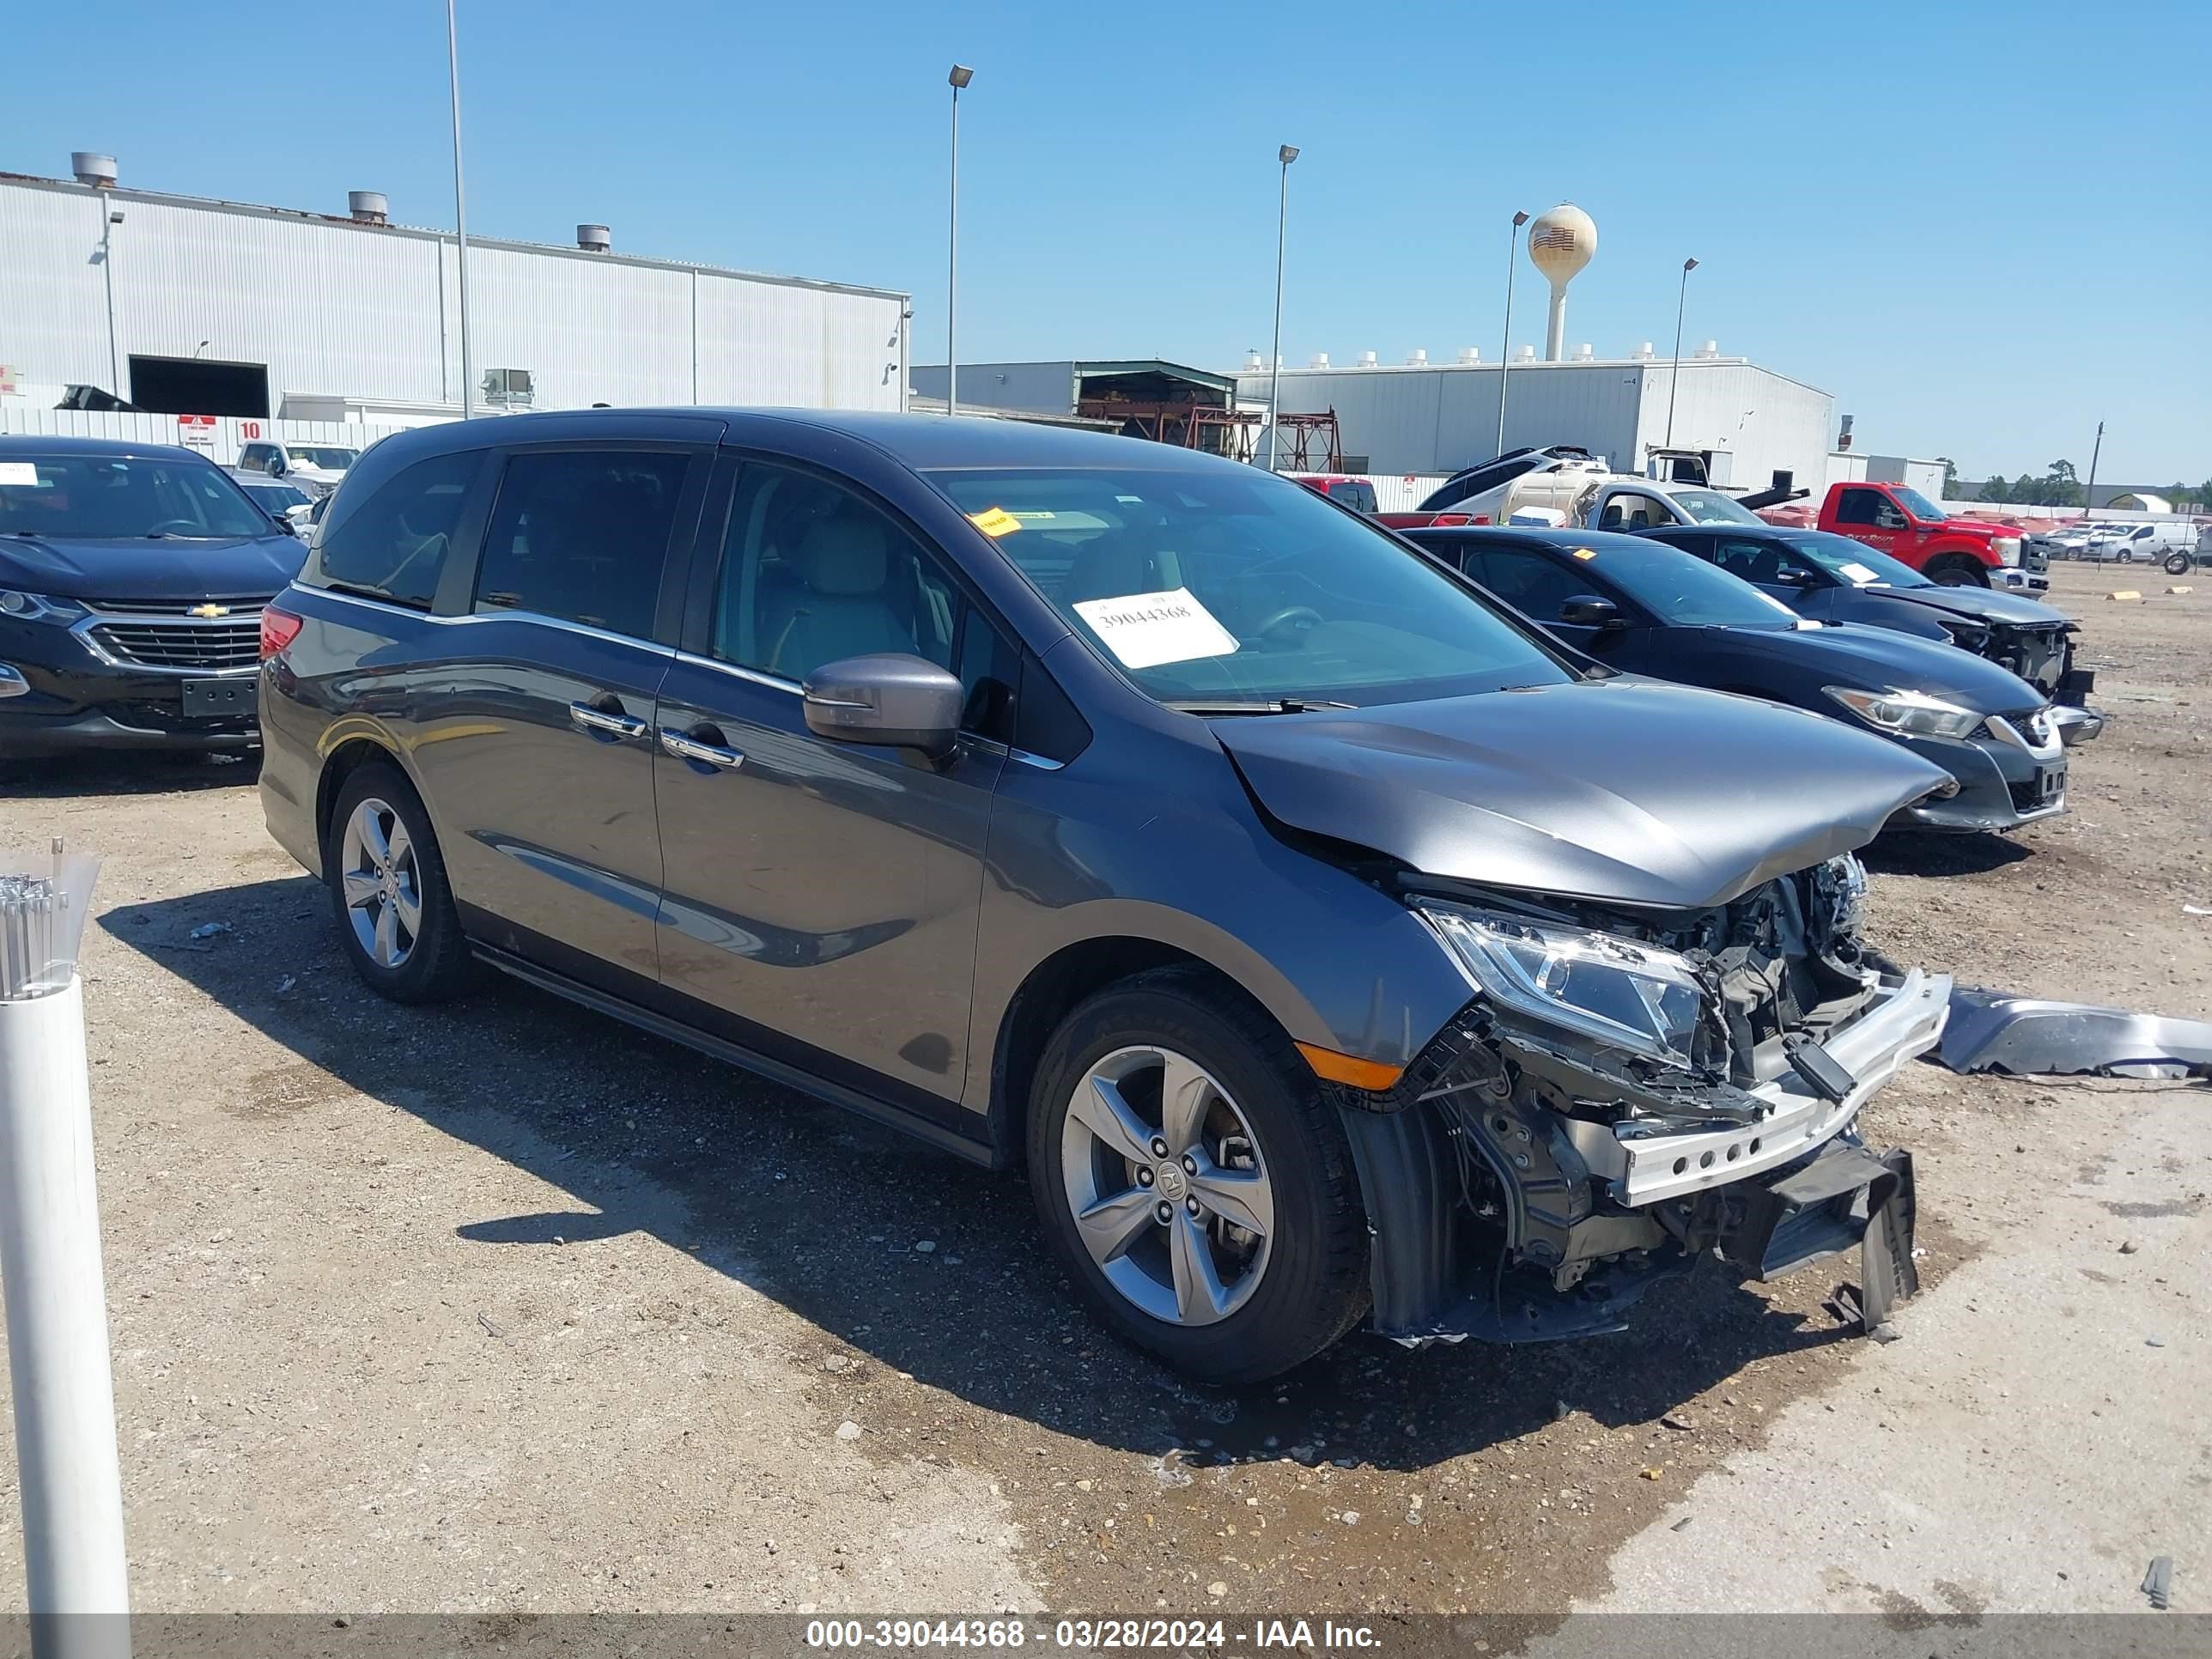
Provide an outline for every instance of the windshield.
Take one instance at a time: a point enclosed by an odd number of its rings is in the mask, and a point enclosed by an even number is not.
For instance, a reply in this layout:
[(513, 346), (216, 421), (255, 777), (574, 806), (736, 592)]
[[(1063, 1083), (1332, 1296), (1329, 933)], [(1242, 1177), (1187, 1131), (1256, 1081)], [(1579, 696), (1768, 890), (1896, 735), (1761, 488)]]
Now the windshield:
[(93, 453), (20, 456), (0, 459), (0, 534), (94, 539), (125, 539), (158, 536), (204, 538), (267, 536), (272, 533), (268, 520), (248, 502), (234, 483), (213, 465), (201, 459)]
[(1934, 522), (1946, 520), (1950, 515), (1916, 489), (1899, 485), (1893, 485), (1891, 489), (1894, 499), (1907, 510), (1916, 520)]
[(333, 447), (288, 444), (285, 448), (292, 464), (307, 465), (333, 471), (345, 471), (358, 459), (360, 453), (357, 449)]
[(1693, 522), (1702, 524), (1724, 523), (1761, 524), (1765, 522), (1730, 497), (1708, 489), (1684, 489), (1668, 491), (1668, 496)]
[(281, 512), (289, 507), (306, 504), (311, 498), (303, 491), (289, 484), (240, 481), (242, 488), (260, 504), (272, 512)]
[(1855, 540), (1826, 532), (1808, 532), (1784, 538), (1786, 544), (1827, 572), (1858, 586), (1879, 584), (1900, 588), (1929, 587), (1936, 585), (1905, 564)]
[(1148, 695), (1168, 703), (1397, 702), (1568, 681), (1575, 677), (1529, 637), (1425, 559), (1294, 483), (1238, 469), (943, 471), (927, 475), (1055, 608)]
[(1640, 537), (1601, 535), (1584, 539), (1552, 541), (1551, 546), (1565, 550), (1670, 626), (1796, 627), (1800, 619), (1796, 612), (1754, 586), (1680, 549)]

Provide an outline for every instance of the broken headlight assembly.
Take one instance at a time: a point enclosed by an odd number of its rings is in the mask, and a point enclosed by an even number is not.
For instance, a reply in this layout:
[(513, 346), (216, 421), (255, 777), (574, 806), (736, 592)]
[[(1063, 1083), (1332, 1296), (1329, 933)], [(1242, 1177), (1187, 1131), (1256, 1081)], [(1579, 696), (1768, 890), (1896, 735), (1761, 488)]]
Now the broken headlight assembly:
[(1694, 963), (1683, 955), (1596, 932), (1539, 922), (1425, 897), (1413, 907), (1433, 929), (1474, 987), (1500, 1006), (1539, 1022), (1562, 1026), (1657, 1061), (1690, 1066), (1706, 1005), (1705, 989)]
[(1891, 734), (1962, 738), (1972, 735), (1984, 720), (1981, 714), (1921, 691), (1908, 690), (1877, 691), (1844, 686), (1824, 686), (1824, 694), (1879, 730)]

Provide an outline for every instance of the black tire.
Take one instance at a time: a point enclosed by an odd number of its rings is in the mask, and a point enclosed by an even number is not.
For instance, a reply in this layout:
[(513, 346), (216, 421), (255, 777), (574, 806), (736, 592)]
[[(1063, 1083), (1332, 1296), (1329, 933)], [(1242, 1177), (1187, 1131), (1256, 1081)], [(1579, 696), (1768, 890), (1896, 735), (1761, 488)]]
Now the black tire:
[[(1049, 1244), (1098, 1317), (1119, 1335), (1194, 1379), (1220, 1385), (1255, 1382), (1279, 1375), (1329, 1347), (1364, 1316), (1370, 1300), (1366, 1214), (1343, 1128), (1295, 1047), (1265, 1013), (1189, 970), (1170, 969), (1139, 975), (1092, 996), (1065, 1018), (1040, 1059), (1030, 1103), (1027, 1147), (1032, 1194)], [(1156, 1044), (1187, 1056), (1221, 1085), (1249, 1130), (1273, 1194), (1273, 1230), (1263, 1269), (1243, 1304), (1214, 1323), (1183, 1324), (1152, 1315), (1115, 1288), (1081, 1239), (1063, 1171), (1063, 1137), (1072, 1097), (1093, 1066), (1120, 1048)]]
[(1966, 555), (1950, 554), (1936, 559), (1924, 568), (1923, 574), (1939, 585), (1989, 586), (1989, 580), (1985, 569), (1978, 562)]
[(2115, 562), (2124, 564), (2133, 563), (2135, 557), (2132, 547), (2123, 546), (2117, 554)]
[[(392, 765), (373, 762), (357, 768), (344, 781), (332, 811), (324, 844), (324, 870), (343, 950), (363, 981), (381, 996), (404, 1004), (434, 1003), (462, 995), (482, 981), (483, 971), (462, 930), (438, 846), (420, 798), (403, 774)], [(421, 924), (401, 960), (391, 967), (378, 962), (357, 936), (344, 892), (343, 862), (347, 826), (365, 802), (381, 801), (404, 827), (412, 851), (412, 872)]]
[(2190, 573), (2192, 562), (2191, 556), (2185, 552), (2175, 552), (2168, 555), (2164, 561), (2163, 568), (2166, 573), (2173, 575), (2185, 575)]

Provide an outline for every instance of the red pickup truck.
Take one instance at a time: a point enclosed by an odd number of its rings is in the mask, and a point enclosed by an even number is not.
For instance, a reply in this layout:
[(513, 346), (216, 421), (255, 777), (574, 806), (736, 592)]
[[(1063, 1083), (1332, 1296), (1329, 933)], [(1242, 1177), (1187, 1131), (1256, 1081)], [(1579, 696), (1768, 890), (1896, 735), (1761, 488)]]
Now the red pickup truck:
[(1819, 514), (1816, 528), (1867, 544), (1916, 569), (1931, 580), (1947, 585), (2017, 587), (2031, 586), (2022, 568), (2024, 539), (2016, 526), (1952, 516), (1913, 488), (1894, 483), (1840, 483), (1832, 485)]

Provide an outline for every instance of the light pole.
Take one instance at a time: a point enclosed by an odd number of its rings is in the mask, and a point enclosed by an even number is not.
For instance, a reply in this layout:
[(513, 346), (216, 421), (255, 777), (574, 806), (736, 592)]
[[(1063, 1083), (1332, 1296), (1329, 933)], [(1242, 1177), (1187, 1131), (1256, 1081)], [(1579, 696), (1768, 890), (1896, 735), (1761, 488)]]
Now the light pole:
[(957, 414), (957, 234), (958, 183), (957, 179), (958, 92), (970, 84), (974, 72), (971, 67), (955, 64), (948, 74), (948, 83), (951, 89), (951, 135), (950, 208), (948, 241), (948, 279), (947, 347), (948, 371), (945, 411), (948, 416)]
[(474, 376), (468, 297), (465, 216), (460, 118), (460, 92), (459, 77), (455, 0), (447, 0), (451, 108), (457, 224), (457, 259), (464, 420), (472, 416)]
[(1279, 210), (1278, 260), (1271, 365), (1267, 471), (1279, 471), (1279, 411), (1280, 331), (1284, 279), (1287, 202), (1287, 169), (1298, 155), (1298, 148), (1284, 143), (1278, 149), (1280, 166), (1280, 194)]
[(2087, 487), (2084, 491), (2083, 507), (2085, 520), (2094, 511), (2094, 489), (2101, 448), (2101, 442), (2106, 423), (2100, 420), (2097, 428)]
[(1500, 362), (1500, 392), (1496, 453), (1502, 455), (1504, 450), (1507, 378), (1510, 372), (1510, 322), (1516, 258), (1520, 231), (1531, 216), (1528, 212), (1516, 210), (1512, 218), (1509, 244), (1508, 283), (1505, 299), (1504, 337)]
[(1698, 266), (1698, 261), (1692, 257), (1684, 261), (1678, 297), (1678, 311), (1677, 325), (1670, 375), (1669, 402), (1665, 447), (1671, 447), (1672, 444), (1675, 398), (1679, 380), (1680, 357), (1686, 301), (1687, 275)]

